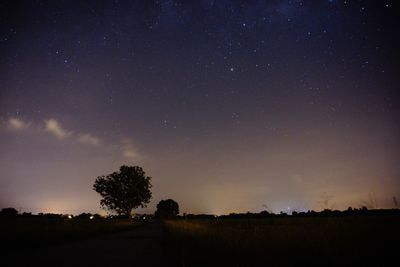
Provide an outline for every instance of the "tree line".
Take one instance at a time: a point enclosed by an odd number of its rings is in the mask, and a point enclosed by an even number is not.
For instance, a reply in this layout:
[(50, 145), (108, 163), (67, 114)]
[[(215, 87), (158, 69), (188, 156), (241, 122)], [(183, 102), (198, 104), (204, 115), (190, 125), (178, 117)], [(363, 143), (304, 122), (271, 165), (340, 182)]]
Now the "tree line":
[[(119, 218), (130, 218), (133, 209), (146, 207), (152, 197), (151, 187), (152, 189), (151, 177), (147, 176), (143, 168), (136, 166), (130, 166), (122, 165), (119, 170), (107, 175), (98, 176), (95, 180), (93, 188), (101, 197), (100, 203), (101, 207), (115, 214)], [(326, 209), (320, 212), (313, 211), (301, 212), (292, 211), (291, 216), (297, 217), (334, 216), (362, 215), (400, 215), (400, 209), (378, 210), (369, 210), (365, 207), (358, 209), (350, 207), (344, 211)], [(157, 218), (169, 218), (179, 216), (179, 206), (177, 202), (172, 199), (160, 200), (157, 205), (157, 209), (153, 215)], [(228, 215), (218, 216), (224, 218), (262, 218), (276, 216), (284, 217), (289, 215), (285, 213), (275, 214), (265, 210), (258, 213), (232, 213)], [(0, 216), (18, 216), (18, 211), (13, 208), (5, 208), (0, 211)], [(201, 215), (187, 214), (183, 214), (183, 218), (215, 218), (215, 215), (199, 214)], [(75, 218), (98, 219), (102, 217), (97, 214), (82, 213)], [(49, 217), (56, 216), (50, 214), (38, 214)], [(28, 213), (21, 214), (26, 216), (33, 215)]]

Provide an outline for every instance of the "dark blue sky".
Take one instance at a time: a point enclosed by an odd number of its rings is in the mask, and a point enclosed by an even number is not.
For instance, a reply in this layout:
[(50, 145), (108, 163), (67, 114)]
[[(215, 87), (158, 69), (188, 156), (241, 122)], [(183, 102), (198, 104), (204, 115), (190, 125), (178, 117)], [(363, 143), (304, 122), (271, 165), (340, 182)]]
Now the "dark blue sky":
[(343, 209), (348, 206), (393, 207), (392, 197), (400, 195), (399, 140), (399, 116), (396, 26), (396, 9), (393, 1), (259, 1), (12, 1), (0, 3), (0, 122), (0, 206), (14, 206), (23, 210), (74, 213), (99, 210), (99, 198), (91, 188), (96, 176), (113, 172), (122, 164), (141, 165), (153, 179), (154, 199), (146, 211), (152, 211), (160, 199), (173, 198), (179, 202), (182, 212), (226, 213), (244, 211), (261, 211), (264, 203), (274, 211), (331, 208)]

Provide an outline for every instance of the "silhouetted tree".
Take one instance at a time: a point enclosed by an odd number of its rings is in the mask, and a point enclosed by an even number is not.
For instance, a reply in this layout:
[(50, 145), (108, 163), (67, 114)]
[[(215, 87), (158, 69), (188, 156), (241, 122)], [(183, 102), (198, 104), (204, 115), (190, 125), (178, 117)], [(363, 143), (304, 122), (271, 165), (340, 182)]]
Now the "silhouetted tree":
[(89, 218), (93, 215), (89, 213), (82, 213), (80, 214), (74, 218), (81, 219), (91, 219)]
[(93, 218), (96, 219), (103, 219), (104, 217), (99, 214), (95, 213), (97, 214), (93, 214)]
[(4, 208), (0, 211), (0, 215), (3, 216), (16, 216), (18, 215), (18, 211), (14, 208), (10, 207), (8, 208)]
[(168, 218), (176, 216), (179, 214), (179, 207), (178, 203), (171, 199), (166, 199), (168, 200), (161, 200), (157, 205), (157, 209), (155, 213), (155, 216), (159, 218)]
[(119, 215), (130, 216), (132, 209), (135, 209), (139, 207), (145, 207), (150, 201), (152, 194), (150, 190), (152, 186), (150, 182), (151, 178), (147, 176), (141, 167), (137, 166), (124, 166), (126, 165), (120, 167), (119, 171), (113, 173), (106, 176), (98, 176), (92, 188), (102, 196), (100, 203), (102, 207), (115, 212)]

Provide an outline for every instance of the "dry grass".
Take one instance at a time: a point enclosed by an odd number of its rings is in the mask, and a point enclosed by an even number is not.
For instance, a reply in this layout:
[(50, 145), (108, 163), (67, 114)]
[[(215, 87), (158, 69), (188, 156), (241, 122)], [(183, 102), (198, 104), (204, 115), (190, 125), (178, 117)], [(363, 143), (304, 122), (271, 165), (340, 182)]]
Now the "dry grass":
[(249, 219), (182, 220), (166, 221), (168, 247), (182, 266), (208, 266), (212, 265), (227, 266), (266, 266), (267, 262), (273, 266), (314, 265), (329, 265), (334, 266), (363, 265), (373, 263), (381, 265), (392, 256), (394, 257), (396, 248), (391, 244), (398, 244), (400, 235), (399, 231), (400, 221), (398, 217), (366, 217), (291, 218)]

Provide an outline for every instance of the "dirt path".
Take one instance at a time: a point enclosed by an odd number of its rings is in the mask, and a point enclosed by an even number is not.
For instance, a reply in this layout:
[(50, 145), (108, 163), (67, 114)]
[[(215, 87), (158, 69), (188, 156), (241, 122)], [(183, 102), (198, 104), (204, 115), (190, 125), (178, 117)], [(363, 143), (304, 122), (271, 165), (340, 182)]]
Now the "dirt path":
[(6, 266), (97, 266), (172, 266), (171, 261), (164, 255), (161, 242), (162, 240), (162, 225), (156, 223), (152, 223), (145, 226), (129, 231), (104, 236), (92, 239), (51, 247), (37, 249), (23, 255), (12, 255), (13, 261)]

